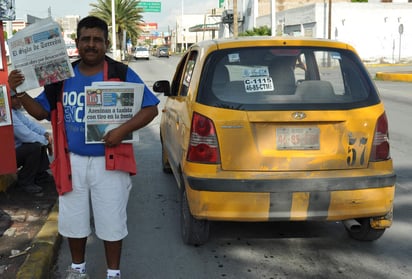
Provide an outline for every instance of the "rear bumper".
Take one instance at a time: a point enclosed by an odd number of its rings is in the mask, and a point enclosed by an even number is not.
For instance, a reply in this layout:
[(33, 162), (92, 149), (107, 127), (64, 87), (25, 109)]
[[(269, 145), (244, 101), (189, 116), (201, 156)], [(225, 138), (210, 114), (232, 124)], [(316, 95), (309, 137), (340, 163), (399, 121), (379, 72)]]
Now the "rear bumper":
[(383, 216), (392, 210), (395, 188), (396, 175), (392, 173), (385, 175), (378, 175), (362, 177), (340, 177), (336, 178), (280, 179), (265, 180), (253, 179), (225, 179), (201, 178), (190, 176), (185, 177), (186, 189), (188, 196), (189, 204), (192, 214), (198, 219), (237, 221), (273, 221), (290, 220), (294, 221), (315, 220), (324, 220), (333, 221), (367, 217)]
[(354, 190), (385, 187), (389, 185), (394, 185), (396, 180), (396, 175), (393, 173), (388, 175), (357, 177), (345, 177), (323, 178), (297, 179), (292, 178), (286, 179), (249, 179), (218, 179), (191, 177), (187, 177), (188, 185), (194, 190), (201, 191), (224, 192), (266, 192), (270, 193), (293, 192), (331, 191)]

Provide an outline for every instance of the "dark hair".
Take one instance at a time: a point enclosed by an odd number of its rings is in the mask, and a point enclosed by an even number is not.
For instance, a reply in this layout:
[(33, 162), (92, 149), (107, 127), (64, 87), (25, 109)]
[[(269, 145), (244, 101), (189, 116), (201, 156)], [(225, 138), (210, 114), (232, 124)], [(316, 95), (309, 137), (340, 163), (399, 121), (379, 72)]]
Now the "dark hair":
[(88, 16), (80, 20), (77, 26), (77, 38), (81, 37), (80, 36), (80, 30), (83, 28), (97, 28), (101, 29), (104, 33), (104, 36), (107, 41), (108, 37), (108, 27), (107, 23), (103, 20), (97, 17), (93, 16)]

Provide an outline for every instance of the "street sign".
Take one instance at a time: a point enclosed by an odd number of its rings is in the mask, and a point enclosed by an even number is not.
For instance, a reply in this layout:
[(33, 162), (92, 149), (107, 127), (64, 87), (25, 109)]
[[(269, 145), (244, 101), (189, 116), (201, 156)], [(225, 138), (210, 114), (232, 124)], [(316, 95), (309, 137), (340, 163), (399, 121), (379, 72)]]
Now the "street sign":
[(143, 10), (143, 12), (161, 12), (161, 2), (145, 2), (139, 1), (137, 7), (144, 9)]

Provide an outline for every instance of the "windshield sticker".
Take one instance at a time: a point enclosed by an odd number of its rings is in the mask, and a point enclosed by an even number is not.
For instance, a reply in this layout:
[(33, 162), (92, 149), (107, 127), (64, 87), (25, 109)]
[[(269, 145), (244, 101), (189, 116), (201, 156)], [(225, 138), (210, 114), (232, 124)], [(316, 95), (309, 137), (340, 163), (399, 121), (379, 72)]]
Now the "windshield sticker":
[(246, 93), (251, 93), (267, 91), (272, 91), (274, 90), (273, 81), (271, 77), (258, 77), (256, 78), (249, 78), (244, 80), (244, 84)]
[(240, 58), (239, 53), (230, 53), (232, 54), (228, 54), (228, 61), (231, 63), (236, 63), (240, 62)]
[(243, 69), (243, 77), (247, 77), (245, 78), (252, 77), (265, 77), (269, 76), (269, 72), (268, 67), (264, 66), (265, 67), (251, 67)]

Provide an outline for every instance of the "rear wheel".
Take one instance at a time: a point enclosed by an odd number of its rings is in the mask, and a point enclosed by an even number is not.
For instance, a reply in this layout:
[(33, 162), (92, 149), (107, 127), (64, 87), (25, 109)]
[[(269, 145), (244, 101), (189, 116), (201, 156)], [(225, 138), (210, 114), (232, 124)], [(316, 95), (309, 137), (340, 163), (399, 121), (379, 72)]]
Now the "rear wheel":
[(370, 218), (362, 218), (360, 219), (356, 219), (356, 221), (358, 221), (360, 225), (360, 229), (355, 230), (351, 230), (345, 227), (350, 237), (357, 240), (362, 241), (373, 241), (378, 239), (384, 234), (385, 230), (386, 229), (375, 229), (371, 227), (370, 222)]
[(193, 217), (190, 211), (187, 196), (185, 189), (182, 193), (181, 204), (181, 228), (182, 238), (184, 243), (190, 245), (201, 245), (207, 242), (209, 237), (210, 227), (209, 221), (205, 220), (199, 220)]

